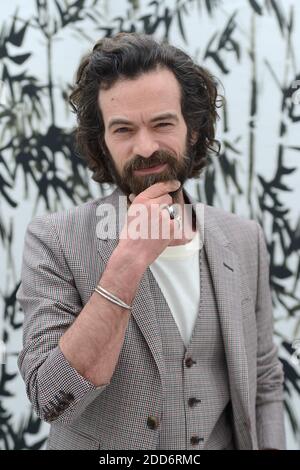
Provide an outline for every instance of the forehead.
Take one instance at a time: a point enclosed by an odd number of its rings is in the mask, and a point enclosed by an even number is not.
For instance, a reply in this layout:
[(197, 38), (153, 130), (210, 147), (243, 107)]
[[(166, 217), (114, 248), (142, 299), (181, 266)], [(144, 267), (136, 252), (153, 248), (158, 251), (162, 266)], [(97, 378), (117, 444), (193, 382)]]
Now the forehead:
[(98, 100), (105, 121), (106, 120), (116, 114), (126, 116), (127, 118), (134, 117), (135, 113), (156, 113), (171, 109), (180, 113), (181, 107), (180, 101), (181, 99), (180, 86), (174, 74), (169, 69), (158, 69), (154, 71), (148, 72), (133, 80), (128, 79), (118, 80), (109, 90), (100, 90)]

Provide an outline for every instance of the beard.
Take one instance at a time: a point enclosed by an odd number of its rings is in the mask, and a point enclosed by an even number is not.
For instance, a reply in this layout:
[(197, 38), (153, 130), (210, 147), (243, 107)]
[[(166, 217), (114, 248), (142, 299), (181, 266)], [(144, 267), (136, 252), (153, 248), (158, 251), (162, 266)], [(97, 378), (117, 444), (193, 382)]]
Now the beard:
[[(136, 156), (126, 163), (121, 173), (117, 170), (113, 160), (111, 154), (107, 152), (107, 162), (115, 183), (121, 190), (124, 194), (128, 196), (132, 193), (137, 195), (156, 183), (165, 181), (176, 180), (180, 181), (181, 185), (179, 189), (171, 193), (174, 202), (178, 202), (176, 195), (179, 193), (183, 184), (189, 177), (190, 168), (191, 164), (192, 150), (191, 146), (187, 144), (184, 152), (177, 157), (168, 151), (164, 150), (159, 150), (153, 153), (150, 157), (146, 158), (140, 156)], [(166, 168), (158, 173), (151, 173), (143, 175), (138, 175), (134, 173), (135, 170), (144, 169), (167, 163)]]

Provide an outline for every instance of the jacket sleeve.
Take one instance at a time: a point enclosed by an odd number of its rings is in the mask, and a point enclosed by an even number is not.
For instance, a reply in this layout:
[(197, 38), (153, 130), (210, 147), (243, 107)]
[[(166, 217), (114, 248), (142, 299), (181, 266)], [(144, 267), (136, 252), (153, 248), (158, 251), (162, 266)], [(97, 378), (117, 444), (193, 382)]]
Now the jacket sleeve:
[(43, 420), (49, 422), (55, 421), (69, 424), (79, 416), (84, 410), (109, 384), (96, 387), (82, 376), (69, 364), (59, 347), (59, 339), (73, 322), (83, 307), (71, 273), (65, 258), (56, 232), (51, 222), (50, 215), (35, 218), (28, 226), (25, 236), (21, 275), (21, 283), (17, 293), (17, 299), (24, 312), (23, 347), (19, 355), (18, 364), (22, 376), (25, 382), (27, 395), (37, 415)]
[(256, 306), (257, 328), (258, 341), (257, 360), (257, 384), (256, 407), (256, 417), (258, 444), (259, 449), (270, 448), (285, 449), (285, 438), (283, 404), (283, 388), (284, 376), (282, 364), (278, 358), (278, 349), (273, 340), (273, 312), (269, 280), (269, 264), (270, 258), (267, 250), (263, 232), (260, 226), (256, 223), (258, 231), (258, 249), (259, 253), (258, 266), (258, 278)]

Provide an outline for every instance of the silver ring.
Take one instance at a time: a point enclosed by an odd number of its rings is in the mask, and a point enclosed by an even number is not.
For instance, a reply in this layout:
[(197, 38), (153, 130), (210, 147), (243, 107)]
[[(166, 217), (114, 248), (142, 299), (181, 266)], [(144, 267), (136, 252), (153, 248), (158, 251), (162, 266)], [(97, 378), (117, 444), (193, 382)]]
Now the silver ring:
[(182, 219), (180, 215), (179, 214), (176, 218), (175, 216), (175, 220), (176, 220), (178, 224), (178, 228), (181, 229), (182, 225)]
[(175, 219), (175, 214), (176, 216), (175, 212), (174, 207), (173, 205), (169, 205), (165, 204), (162, 208), (163, 209), (167, 209), (169, 213), (170, 219)]

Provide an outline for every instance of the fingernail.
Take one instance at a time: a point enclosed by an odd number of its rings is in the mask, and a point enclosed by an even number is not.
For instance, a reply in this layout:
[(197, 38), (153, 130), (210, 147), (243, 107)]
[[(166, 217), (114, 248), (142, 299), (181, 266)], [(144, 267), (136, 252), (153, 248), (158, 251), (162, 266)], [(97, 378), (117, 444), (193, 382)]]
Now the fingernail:
[(132, 202), (135, 197), (135, 194), (131, 193), (129, 196), (129, 200)]

